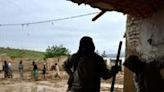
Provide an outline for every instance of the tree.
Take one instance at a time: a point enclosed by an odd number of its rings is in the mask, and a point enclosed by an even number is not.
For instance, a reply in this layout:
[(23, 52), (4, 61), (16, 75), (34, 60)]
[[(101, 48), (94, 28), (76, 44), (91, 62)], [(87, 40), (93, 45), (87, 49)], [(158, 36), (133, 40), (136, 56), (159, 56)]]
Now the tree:
[(57, 57), (58, 56), (65, 55), (69, 55), (70, 54), (69, 50), (62, 45), (57, 46), (57, 45), (53, 46), (48, 46), (48, 48), (46, 50), (45, 54), (45, 58)]

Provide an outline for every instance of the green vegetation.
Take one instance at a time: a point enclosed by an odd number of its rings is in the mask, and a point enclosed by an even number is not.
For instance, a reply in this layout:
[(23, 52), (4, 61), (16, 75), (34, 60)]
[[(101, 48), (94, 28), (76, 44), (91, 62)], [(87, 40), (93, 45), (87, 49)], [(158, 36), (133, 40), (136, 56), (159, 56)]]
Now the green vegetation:
[(6, 48), (2, 48), (1, 46), (0, 51), (0, 56), (2, 54), (6, 54), (12, 58), (25, 58), (38, 59), (43, 59), (44, 57), (44, 52), (35, 51), (29, 50), (18, 49), (8, 48), (10, 47)]
[(46, 52), (42, 52), (29, 50), (21, 49), (16, 49), (7, 47), (7, 48), (0, 47), (0, 55), (5, 54), (10, 57), (14, 59), (15, 58), (23, 58), (38, 59), (43, 59), (55, 57), (63, 55), (68, 55), (70, 54), (69, 50), (62, 45), (58, 46), (50, 46), (52, 47), (48, 46), (48, 49), (47, 47)]
[(48, 48), (46, 50), (45, 54), (45, 58), (49, 58), (53, 57), (62, 56), (69, 55), (70, 54), (69, 50), (62, 45), (58, 46), (50, 46), (52, 47), (48, 46)]

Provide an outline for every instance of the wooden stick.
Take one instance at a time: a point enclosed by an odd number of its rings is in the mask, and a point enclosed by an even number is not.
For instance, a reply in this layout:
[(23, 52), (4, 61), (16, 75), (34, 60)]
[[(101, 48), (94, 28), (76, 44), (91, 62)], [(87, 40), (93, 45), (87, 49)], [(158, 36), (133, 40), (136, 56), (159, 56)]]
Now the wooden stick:
[[(115, 66), (118, 66), (119, 59), (121, 51), (122, 41), (120, 41), (118, 50), (117, 54), (116, 63), (115, 61)], [(114, 75), (112, 81), (111, 89), (110, 92), (113, 92), (114, 90), (115, 81), (116, 75)]]

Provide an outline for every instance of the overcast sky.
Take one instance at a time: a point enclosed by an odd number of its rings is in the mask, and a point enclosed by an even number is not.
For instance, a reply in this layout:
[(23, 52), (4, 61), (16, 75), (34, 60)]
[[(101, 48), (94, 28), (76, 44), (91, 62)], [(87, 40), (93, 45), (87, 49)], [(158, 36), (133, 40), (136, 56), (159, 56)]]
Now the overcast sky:
[[(77, 51), (79, 43), (80, 38), (87, 35), (92, 37), (96, 47), (96, 50), (98, 50), (101, 52), (105, 50), (107, 54), (108, 53), (113, 53), (117, 52), (118, 46), (120, 40), (123, 40), (123, 36), (125, 31), (126, 16), (121, 13), (115, 12), (107, 12), (95, 22), (90, 21), (96, 14), (88, 16), (77, 18), (66, 20), (47, 23), (39, 24), (24, 26), (20, 25), (16, 26), (0, 26), (0, 47), (9, 47), (14, 48), (27, 49), (43, 51), (49, 46), (56, 45), (61, 45), (61, 44), (67, 48), (73, 53)], [(95, 12), (99, 12), (101, 10), (91, 8), (90, 6), (86, 5), (81, 5), (79, 6), (69, 1), (63, 0), (0, 0), (0, 24), (7, 24), (35, 22), (44, 20), (48, 20), (68, 17)]]

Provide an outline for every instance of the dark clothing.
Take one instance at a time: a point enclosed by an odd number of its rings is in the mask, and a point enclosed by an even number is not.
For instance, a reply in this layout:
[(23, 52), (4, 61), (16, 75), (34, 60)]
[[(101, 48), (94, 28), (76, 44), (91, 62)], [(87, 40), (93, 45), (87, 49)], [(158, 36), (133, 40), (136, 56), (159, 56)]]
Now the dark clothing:
[(69, 83), (69, 87), (71, 87), (71, 92), (100, 92), (100, 78), (107, 79), (111, 77), (116, 73), (119, 72), (114, 69), (113, 69), (110, 71), (107, 69), (104, 61), (102, 57), (98, 55), (94, 52), (95, 48), (94, 44), (92, 40), (93, 39), (87, 36), (84, 36), (80, 41), (79, 49), (76, 54), (73, 54), (64, 64), (64, 68), (66, 71), (70, 76), (70, 78), (68, 82)]
[(3, 70), (4, 72), (8, 72), (9, 71), (9, 67), (8, 64), (4, 64), (3, 66)]
[(38, 68), (36, 64), (34, 62), (33, 65), (33, 71), (32, 71), (34, 79), (37, 80), (38, 78)]
[(46, 74), (46, 66), (44, 65), (43, 67), (42, 74)]
[(37, 70), (38, 68), (36, 64), (33, 64), (33, 70)]
[(108, 70), (102, 57), (93, 52), (94, 53), (87, 54), (89, 55), (84, 55), (74, 54), (64, 63), (64, 67), (67, 73), (71, 76), (73, 76), (73, 78), (71, 92), (100, 92), (100, 80), (101, 78), (106, 79), (110, 78), (117, 72), (113, 70)]
[(43, 75), (44, 80), (46, 77), (46, 67), (47, 66), (43, 65), (42, 73)]
[(4, 63), (3, 68), (4, 74), (4, 78), (10, 77), (9, 76), (9, 67), (7, 63)]
[[(160, 62), (162, 61), (154, 60), (150, 62), (141, 61), (138, 56), (132, 55), (128, 57), (124, 63), (125, 66), (134, 73), (134, 79), (135, 85), (137, 89), (137, 92), (164, 92), (164, 80), (161, 75), (160, 72), (161, 69), (164, 68), (164, 63)], [(163, 59), (158, 59), (161, 60)]]

